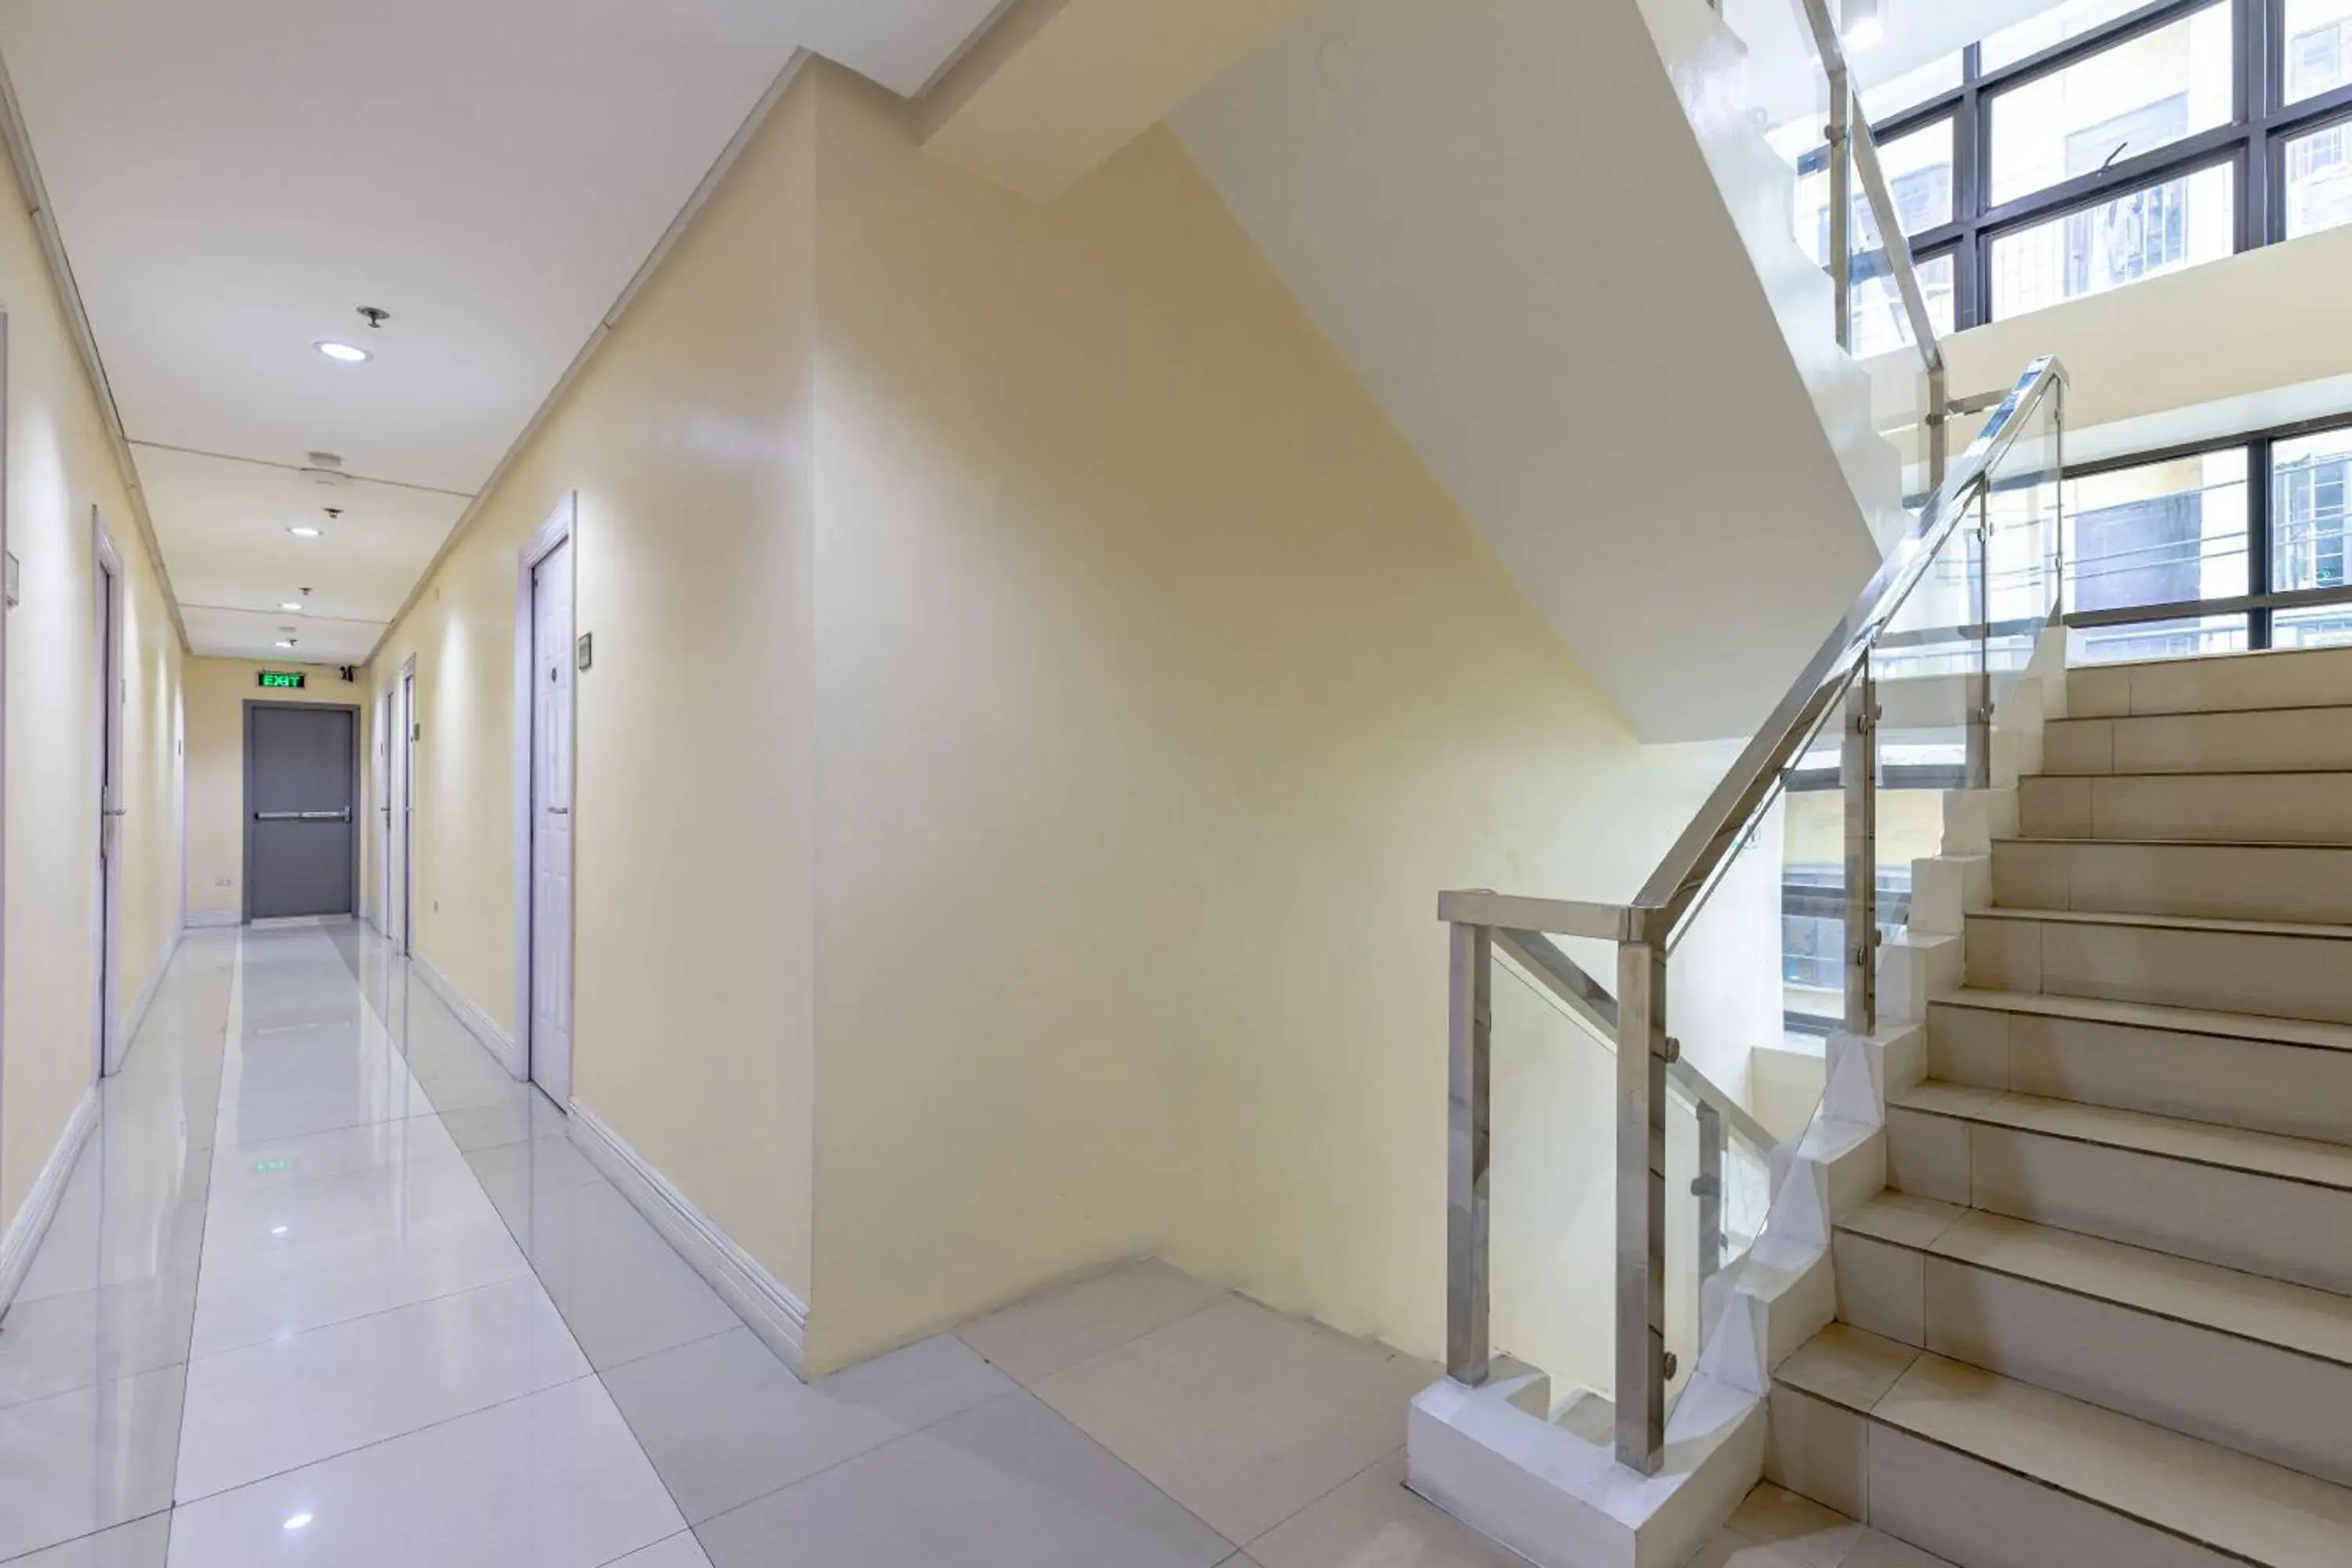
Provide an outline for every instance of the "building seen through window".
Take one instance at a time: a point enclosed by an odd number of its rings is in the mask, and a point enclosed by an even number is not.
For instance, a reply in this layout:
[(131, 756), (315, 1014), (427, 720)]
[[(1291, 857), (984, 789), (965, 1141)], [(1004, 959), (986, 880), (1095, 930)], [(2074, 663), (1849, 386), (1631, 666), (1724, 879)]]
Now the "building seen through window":
[[(2068, 0), (1958, 52), (1864, 85), (1860, 95), (1937, 330), (1947, 331), (2107, 291), (2263, 245), (2352, 223), (2352, 0)], [(1855, 352), (1867, 355), (1902, 347), (1911, 335), (1866, 199), (1858, 190), (1851, 231)], [(1771, 134), (1774, 144), (1798, 162), (1797, 234), (1826, 266), (1830, 177), (1819, 124), (1800, 121)]]

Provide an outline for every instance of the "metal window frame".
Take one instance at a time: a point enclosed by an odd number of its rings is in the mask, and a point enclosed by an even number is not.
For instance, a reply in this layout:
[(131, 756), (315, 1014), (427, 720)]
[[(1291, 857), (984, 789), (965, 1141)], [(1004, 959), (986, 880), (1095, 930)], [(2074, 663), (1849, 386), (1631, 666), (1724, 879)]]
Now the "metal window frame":
[[(2263, 600), (2281, 591), (2271, 586), (2272, 552), (2271, 513), (2275, 477), (2273, 459), (2276, 444), (2312, 436), (2352, 432), (2352, 415), (2334, 414), (2069, 465), (2065, 482), (2239, 449), (2246, 453), (2247, 576), (2245, 594), (2248, 600)], [(2249, 651), (2273, 647), (2273, 611), (2265, 604), (2256, 604), (2245, 609), (2231, 608), (2218, 614), (2245, 616)]]
[[(1990, 205), (1992, 115), (1996, 100), (2017, 89), (2204, 11), (2217, 0), (2155, 0), (2090, 31), (1987, 72), (1980, 41), (1963, 47), (1961, 83), (1872, 123), (1873, 134), (1881, 145), (1948, 117), (1953, 121), (1953, 220), (1907, 237), (1916, 266), (1948, 252), (1955, 256), (1954, 331), (1986, 324), (1991, 317), (1991, 249), (1996, 238), (2105, 204), (2126, 195), (2227, 163), (2235, 164), (2233, 255), (2284, 239), (2284, 143), (2335, 123), (2352, 123), (2352, 81), (2291, 105), (2285, 104), (2285, 0), (2218, 0), (2231, 10), (2233, 110), (2231, 121), (2000, 205)], [(1829, 151), (1823, 145), (1799, 160), (1801, 175), (1825, 168)]]

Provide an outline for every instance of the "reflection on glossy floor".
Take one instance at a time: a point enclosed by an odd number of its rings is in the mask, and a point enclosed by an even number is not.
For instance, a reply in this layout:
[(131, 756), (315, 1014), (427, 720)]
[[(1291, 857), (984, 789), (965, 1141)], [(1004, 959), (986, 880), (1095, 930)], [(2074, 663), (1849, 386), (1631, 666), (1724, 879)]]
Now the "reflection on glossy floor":
[(556, 1109), (511, 1078), (376, 938), (353, 925), (189, 935), (152, 1005), (21, 1294), (0, 1324), (0, 1561), (20, 1568), (238, 1568), (275, 1563), (661, 1568), (929, 1564), (1441, 1568), (1513, 1562), (1401, 1490), (1404, 1407), (1432, 1367), (1278, 1315), (1156, 1263), (1132, 1264), (815, 1384), (800, 1384), (565, 1139)]

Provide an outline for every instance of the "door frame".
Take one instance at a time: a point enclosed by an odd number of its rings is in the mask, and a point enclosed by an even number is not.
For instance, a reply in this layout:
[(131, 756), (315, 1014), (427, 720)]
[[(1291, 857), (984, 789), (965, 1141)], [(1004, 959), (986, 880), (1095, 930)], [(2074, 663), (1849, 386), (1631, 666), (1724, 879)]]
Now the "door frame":
[(352, 716), (352, 739), (350, 766), (353, 831), (351, 848), (352, 917), (358, 918), (361, 912), (360, 862), (362, 797), (360, 787), (362, 709), (356, 704), (288, 701), (248, 698), (244, 700), (241, 721), (242, 781), (241, 863), (242, 868), (242, 923), (253, 921), (254, 823), (253, 718), (257, 710), (345, 712)]
[[(576, 516), (577, 491), (568, 491), (519, 552), (514, 645), (513, 768), (515, 1074), (521, 1082), (533, 1082), (533, 1036), (535, 878), (534, 768), (536, 567), (562, 545), (571, 543), (572, 602), (575, 637), (578, 626)], [(572, 682), (572, 726), (571, 730), (574, 801), (572, 832), (574, 874), (579, 822), (577, 811), (577, 730), (578, 682)], [(578, 904), (575, 886), (572, 900), (575, 917)]]
[[(93, 737), (94, 775), (100, 783), (93, 940), (98, 978), (93, 1021), (93, 1083), (119, 1068), (122, 1053), (121, 1021), (115, 995), (120, 961), (123, 804), (123, 710), (127, 694), (123, 562), (97, 504), (89, 508), (93, 574), (93, 675), (97, 709)], [(113, 844), (107, 846), (111, 825)]]
[[(8, 314), (5, 302), (0, 302), (0, 557), (9, 552), (8, 505)], [(0, 890), (6, 888), (5, 824), (7, 816), (5, 789), (7, 657), (6, 624), (12, 614), (4, 593), (0, 595)], [(0, 1145), (5, 1145), (5, 1067), (7, 1056), (5, 1007), (0, 1007)], [(0, 919), (0, 994), (5, 994), (7, 957), (4, 919)]]
[(392, 769), (393, 721), (396, 706), (394, 687), (387, 684), (376, 695), (373, 717), (373, 739), (372, 763), (373, 807), (379, 812), (380, 826), (373, 831), (377, 879), (368, 921), (381, 936), (391, 937), (391, 855), (393, 839)]
[(413, 652), (402, 663), (394, 688), (399, 722), (395, 734), (394, 779), (398, 794), (398, 806), (394, 816), (399, 847), (400, 897), (396, 952), (404, 958), (415, 952), (413, 931), (415, 905), (414, 891), (415, 863), (414, 837), (415, 770), (415, 760), (418, 729), (415, 709), (416, 656)]

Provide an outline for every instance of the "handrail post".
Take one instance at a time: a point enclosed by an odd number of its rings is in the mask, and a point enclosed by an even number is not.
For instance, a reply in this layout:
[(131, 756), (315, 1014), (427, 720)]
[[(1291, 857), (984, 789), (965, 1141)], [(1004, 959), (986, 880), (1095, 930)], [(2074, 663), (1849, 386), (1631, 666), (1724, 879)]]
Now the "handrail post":
[(1842, 58), (1825, 61), (1829, 81), (1830, 109), (1826, 131), (1831, 182), (1828, 244), (1835, 341), (1842, 350), (1851, 351), (1853, 340), (1851, 294), (1853, 267), (1851, 226), (1853, 171), (1851, 144), (1853, 102), (1847, 68)]
[(1451, 957), (1449, 1041), (1447, 1292), (1447, 1376), (1470, 1387), (1483, 1385), (1489, 1371), (1489, 1168), (1490, 1153), (1492, 928), (1457, 923), (1450, 926)]
[(1663, 1461), (1666, 1372), (1664, 1345), (1665, 1080), (1669, 1049), (1666, 1029), (1666, 959), (1662, 942), (1636, 941), (1619, 947), (1619, 1023), (1617, 1136), (1616, 1455), (1618, 1462), (1643, 1474), (1656, 1474)]
[(1876, 904), (1876, 742), (1879, 715), (1874, 679), (1867, 655), (1850, 690), (1841, 752), (1841, 777), (1844, 804), (1845, 918), (1843, 927), (1845, 963), (1845, 1028), (1850, 1033), (1867, 1036), (1875, 1030)]
[(1967, 679), (1966, 776), (1968, 789), (1986, 790), (1992, 784), (1990, 758), (1992, 704), (1990, 665), (1990, 564), (1991, 525), (1990, 515), (1990, 483), (1978, 490), (1970, 591), (1975, 637), (1973, 666)]
[(1949, 444), (1948, 373), (1938, 353), (1927, 372), (1927, 405), (1929, 493), (1940, 490), (1947, 473)]
[(1697, 1198), (1698, 1277), (1702, 1286), (1721, 1270), (1726, 1244), (1724, 1226), (1724, 1179), (1727, 1156), (1727, 1132), (1720, 1109), (1703, 1099), (1696, 1107), (1699, 1173), (1692, 1186), (1694, 1195)]

